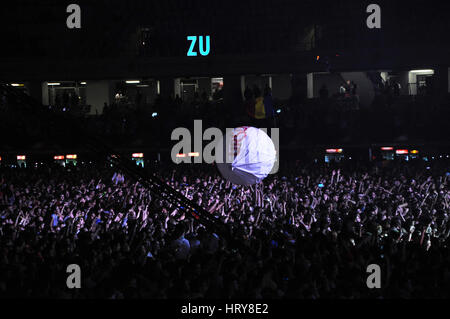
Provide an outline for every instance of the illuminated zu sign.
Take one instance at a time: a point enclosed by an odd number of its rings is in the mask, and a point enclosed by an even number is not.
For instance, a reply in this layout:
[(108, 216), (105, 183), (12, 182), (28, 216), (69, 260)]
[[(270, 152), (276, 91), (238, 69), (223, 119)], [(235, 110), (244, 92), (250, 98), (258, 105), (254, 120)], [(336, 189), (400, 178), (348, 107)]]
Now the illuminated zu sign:
[(187, 36), (187, 41), (191, 41), (189, 49), (187, 53), (187, 56), (197, 56), (197, 52), (195, 51), (194, 51), (196, 43), (197, 43), (197, 39), (198, 37), (198, 42), (199, 52), (202, 56), (206, 56), (209, 55), (210, 51), (210, 36), (205, 36), (205, 41), (204, 43), (203, 36)]

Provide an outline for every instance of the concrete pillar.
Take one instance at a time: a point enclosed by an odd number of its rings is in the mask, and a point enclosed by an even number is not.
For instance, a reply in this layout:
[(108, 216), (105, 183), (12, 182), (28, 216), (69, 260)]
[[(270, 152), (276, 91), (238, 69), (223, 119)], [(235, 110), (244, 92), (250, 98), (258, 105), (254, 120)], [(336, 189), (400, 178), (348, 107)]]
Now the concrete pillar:
[(87, 105), (91, 105), (90, 114), (101, 114), (103, 110), (104, 103), (111, 104), (112, 98), (112, 86), (110, 81), (88, 81), (86, 85), (86, 97)]
[(272, 94), (273, 98), (279, 99), (282, 100), (286, 100), (290, 98), (292, 94), (292, 90), (291, 75), (287, 74), (283, 74), (279, 75), (275, 75), (271, 77), (272, 79), (271, 83), (272, 85)]
[(146, 97), (146, 103), (150, 104), (154, 102), (156, 98), (159, 93), (158, 88), (159, 86), (158, 81), (154, 80), (152, 80), (149, 85), (151, 85), (150, 86), (148, 90), (148, 94)]
[(159, 81), (159, 89), (161, 97), (165, 100), (171, 99), (175, 98), (176, 93), (177, 94), (181, 97), (180, 79), (166, 78), (161, 78)]
[(41, 84), (41, 88), (42, 104), (44, 105), (48, 105), (49, 103), (49, 97), (48, 82), (44, 82)]
[(407, 71), (401, 71), (403, 72), (399, 72), (399, 76), (398, 80), (401, 87), (400, 91), (401, 93), (401, 95), (409, 95), (409, 84), (408, 86), (409, 80), (409, 72)]
[(169, 78), (164, 78), (159, 80), (160, 86), (159, 85), (160, 93), (161, 97), (164, 99), (172, 98), (175, 96), (174, 92), (174, 88), (173, 79)]
[(240, 76), (240, 82), (241, 96), (243, 100), (244, 98), (244, 94), (246, 86), (246, 77), (244, 76)]
[(307, 98), (310, 99), (314, 98), (314, 74), (312, 73), (308, 73), (307, 76)]
[(45, 105), (49, 104), (48, 83), (49, 82), (31, 81), (33, 82), (28, 82), (26, 83), (26, 87), (30, 96), (39, 102)]
[(416, 95), (417, 93), (417, 74), (412, 72), (409, 72), (408, 75), (408, 79), (409, 95)]
[(177, 94), (180, 98), (182, 96), (181, 87), (181, 80), (180, 78), (176, 78), (172, 81), (174, 81), (173, 86), (174, 84), (174, 91), (175, 97)]

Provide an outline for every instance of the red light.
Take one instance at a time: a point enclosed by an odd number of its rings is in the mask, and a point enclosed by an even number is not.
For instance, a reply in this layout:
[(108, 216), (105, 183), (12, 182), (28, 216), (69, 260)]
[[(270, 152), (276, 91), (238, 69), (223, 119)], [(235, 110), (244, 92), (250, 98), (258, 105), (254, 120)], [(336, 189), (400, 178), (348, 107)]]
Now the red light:
[(175, 156), (178, 158), (182, 158), (186, 157), (186, 154), (182, 153), (180, 153)]
[(143, 153), (133, 153), (132, 156), (134, 158), (143, 158), (143, 156), (144, 158)]
[(66, 159), (77, 159), (77, 155), (75, 154), (68, 154), (70, 155), (66, 155)]
[(17, 160), (25, 160), (26, 158), (26, 156), (22, 155), (18, 155), (17, 158)]
[(62, 155), (58, 156), (54, 156), (54, 160), (64, 160), (64, 156)]
[(393, 147), (381, 147), (381, 150), (386, 151), (392, 151), (393, 149)]
[(190, 213), (192, 214), (194, 218), (198, 220), (199, 218), (199, 216), (193, 212)]
[(343, 149), (326, 149), (326, 153), (342, 153), (343, 151)]
[(410, 152), (406, 149), (397, 149), (396, 152), (396, 154), (400, 155), (404, 154), (408, 154)]

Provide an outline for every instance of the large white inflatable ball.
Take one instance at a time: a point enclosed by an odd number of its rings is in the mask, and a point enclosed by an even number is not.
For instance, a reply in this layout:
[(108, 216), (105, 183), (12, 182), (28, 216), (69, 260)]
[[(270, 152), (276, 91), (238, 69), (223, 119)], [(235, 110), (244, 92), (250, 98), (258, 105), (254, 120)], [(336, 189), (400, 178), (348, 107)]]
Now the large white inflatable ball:
[[(276, 158), (276, 151), (272, 140), (265, 132), (257, 128), (251, 127), (239, 127), (228, 131), (225, 135), (225, 137), (220, 139), (216, 148), (216, 163), (220, 172), (223, 177), (234, 184), (243, 185), (250, 185), (258, 183), (264, 179), (271, 171), (274, 165)], [(221, 148), (224, 151), (220, 152)]]

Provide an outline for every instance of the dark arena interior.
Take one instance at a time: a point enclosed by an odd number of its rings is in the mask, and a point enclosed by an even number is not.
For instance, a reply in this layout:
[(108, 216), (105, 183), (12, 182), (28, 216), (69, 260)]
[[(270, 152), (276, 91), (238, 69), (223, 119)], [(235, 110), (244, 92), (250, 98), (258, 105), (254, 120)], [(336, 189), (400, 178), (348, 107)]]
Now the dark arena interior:
[[(247, 301), (242, 310), (263, 313), (269, 301), (301, 299), (405, 299), (450, 297), (450, 29), (448, 1), (243, 0), (239, 1), (198, 0), (62, 1), (22, 1), (1, 2), (0, 21), (0, 299), (165, 299), (181, 301), (173, 313), (195, 315), (207, 310), (198, 307), (210, 300)], [(218, 169), (217, 149), (210, 153), (214, 140), (207, 132), (224, 132), (241, 127), (242, 135), (234, 135), (233, 162), (227, 175)], [(268, 150), (267, 159), (240, 165), (238, 157)], [(258, 140), (251, 140), (250, 128), (259, 133)], [(270, 138), (263, 141), (259, 139), (265, 131)], [(238, 173), (242, 183), (231, 180)]]

